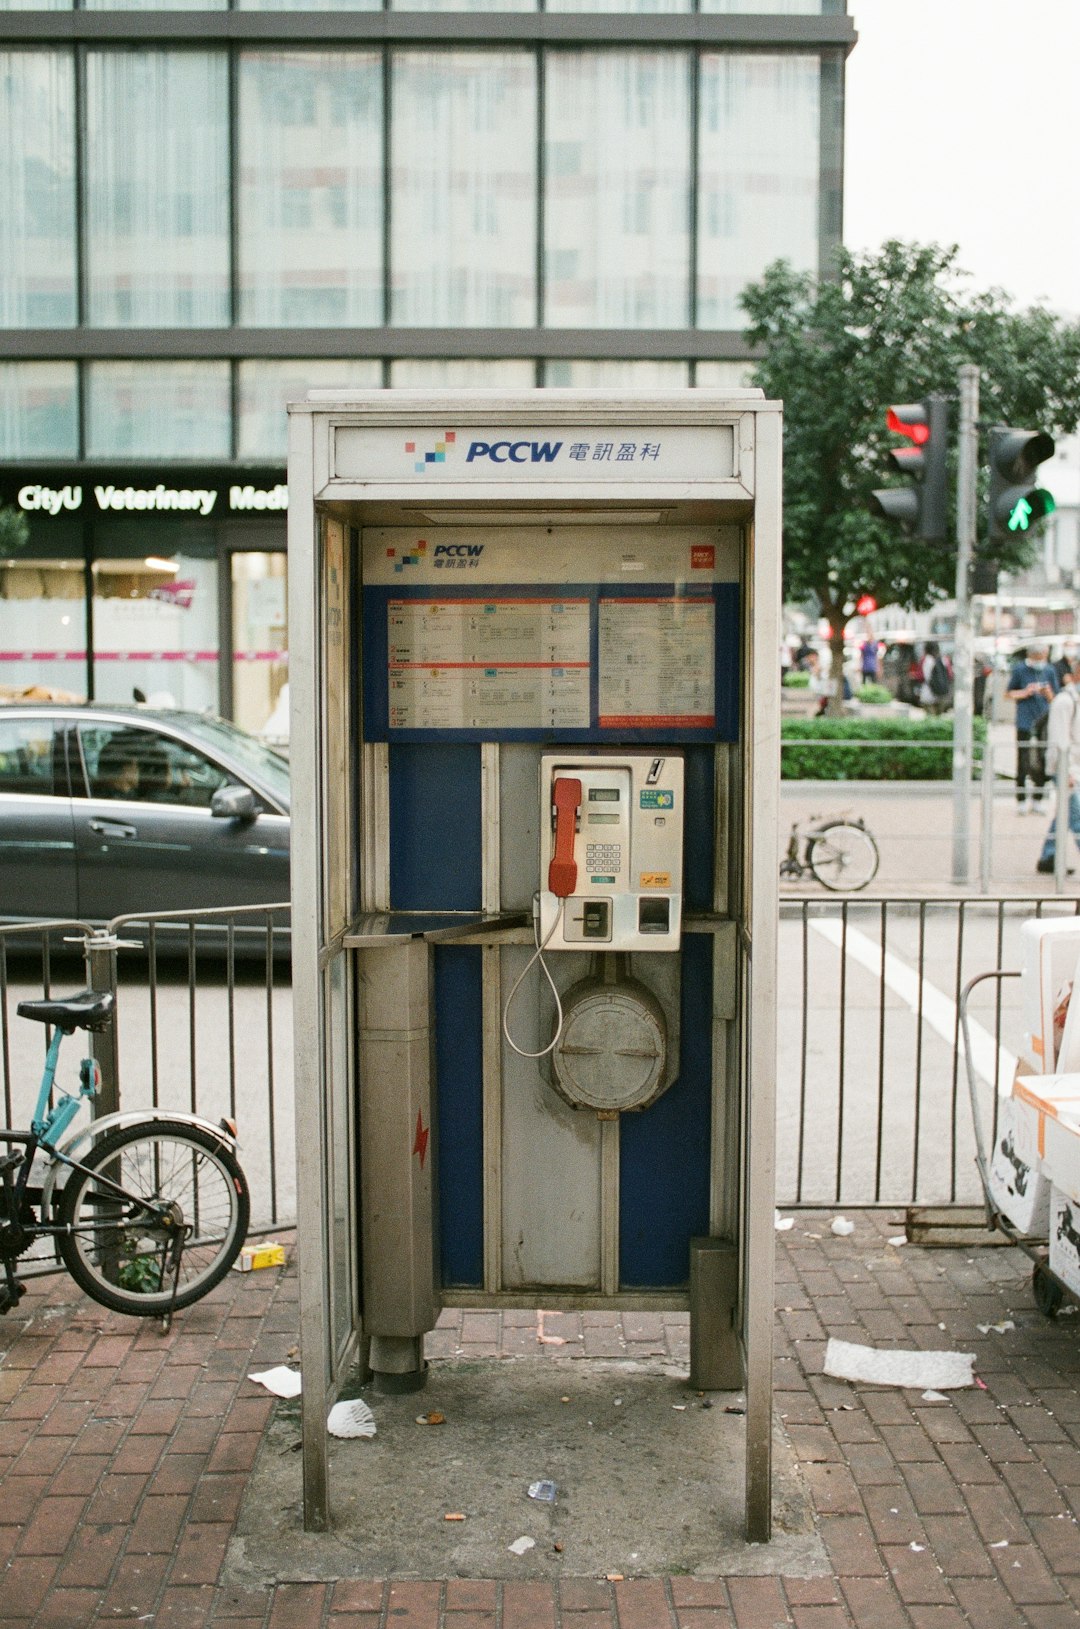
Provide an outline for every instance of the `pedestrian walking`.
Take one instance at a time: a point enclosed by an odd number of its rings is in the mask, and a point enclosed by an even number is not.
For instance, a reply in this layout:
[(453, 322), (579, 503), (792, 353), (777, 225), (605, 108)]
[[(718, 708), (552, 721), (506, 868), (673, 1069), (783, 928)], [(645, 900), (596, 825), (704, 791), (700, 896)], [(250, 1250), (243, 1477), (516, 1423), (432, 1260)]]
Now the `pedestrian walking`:
[[(1017, 744), (1016, 795), (1019, 812), (1034, 812), (1042, 805), (1046, 776), (1046, 744), (1050, 704), (1058, 689), (1057, 677), (1047, 660), (1048, 648), (1045, 641), (1030, 643), (1023, 659), (1014, 664), (1010, 674), (1006, 697), (1016, 703), (1015, 725)], [(1028, 795), (1027, 784), (1030, 779), (1032, 790)]]
[[(1068, 760), (1068, 819), (1069, 829), (1080, 846), (1080, 794), (1076, 789), (1080, 769), (1080, 663), (1065, 664), (1061, 672), (1062, 687), (1050, 703), (1047, 725), (1047, 774), (1052, 779), (1057, 777), (1060, 753), (1065, 752)], [(1053, 873), (1055, 866), (1056, 842), (1056, 810), (1035, 869), (1040, 873)]]
[(936, 641), (927, 641), (920, 667), (921, 678), (918, 697), (919, 703), (928, 713), (936, 715), (944, 711), (947, 703), (950, 686), (949, 674)]

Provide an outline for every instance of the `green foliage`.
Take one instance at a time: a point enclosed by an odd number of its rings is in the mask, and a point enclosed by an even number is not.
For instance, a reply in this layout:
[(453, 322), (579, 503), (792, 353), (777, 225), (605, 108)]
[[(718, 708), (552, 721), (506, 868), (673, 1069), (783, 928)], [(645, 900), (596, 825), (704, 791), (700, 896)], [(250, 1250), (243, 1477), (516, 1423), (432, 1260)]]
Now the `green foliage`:
[(872, 682), (865, 682), (855, 692), (855, 699), (862, 703), (875, 706), (889, 704), (893, 699), (891, 692), (885, 686)]
[(12, 506), (0, 504), (0, 558), (7, 558), (25, 546), (29, 537), (29, 523), (27, 515), (22, 511)]
[(793, 669), (784, 674), (782, 682), (784, 688), (793, 689), (808, 689), (810, 684), (810, 676), (807, 672)]
[[(819, 280), (777, 261), (741, 297), (750, 321), (748, 339), (765, 352), (753, 375), (768, 397), (784, 401), (784, 596), (798, 602), (815, 595), (834, 629), (841, 629), (861, 594), (917, 610), (954, 591), (955, 549), (927, 545), (868, 513), (869, 491), (891, 483), (885, 454), (899, 443), (885, 430), (884, 408), (941, 392), (955, 399), (958, 366), (973, 361), (981, 370), (980, 420), (1066, 433), (1075, 429), (1080, 418), (1080, 323), (1068, 324), (1041, 306), (1019, 313), (1000, 290), (975, 294), (957, 264), (957, 248), (887, 241), (875, 256), (840, 250), (833, 276)], [(1033, 544), (1030, 537), (1018, 541), (1003, 568), (1021, 565)], [(955, 404), (949, 438), (955, 444)]]
[[(783, 742), (803, 742), (807, 745), (784, 746), (781, 753), (781, 773), (784, 780), (842, 781), (847, 780), (949, 780), (952, 773), (952, 720), (948, 716), (920, 719), (879, 718), (843, 718), (783, 719), (781, 731)], [(976, 762), (986, 731), (986, 720), (974, 719)], [(874, 745), (856, 745), (871, 741)]]

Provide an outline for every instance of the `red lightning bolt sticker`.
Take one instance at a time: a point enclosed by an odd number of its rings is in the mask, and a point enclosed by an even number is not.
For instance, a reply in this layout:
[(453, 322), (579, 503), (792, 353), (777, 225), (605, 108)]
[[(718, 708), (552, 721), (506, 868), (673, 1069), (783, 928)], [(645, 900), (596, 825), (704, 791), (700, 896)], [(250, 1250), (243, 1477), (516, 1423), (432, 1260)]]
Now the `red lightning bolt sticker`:
[(429, 1128), (424, 1127), (422, 1119), (422, 1111), (418, 1111), (416, 1126), (416, 1133), (412, 1153), (419, 1155), (421, 1168), (423, 1168), (425, 1160), (429, 1137)]

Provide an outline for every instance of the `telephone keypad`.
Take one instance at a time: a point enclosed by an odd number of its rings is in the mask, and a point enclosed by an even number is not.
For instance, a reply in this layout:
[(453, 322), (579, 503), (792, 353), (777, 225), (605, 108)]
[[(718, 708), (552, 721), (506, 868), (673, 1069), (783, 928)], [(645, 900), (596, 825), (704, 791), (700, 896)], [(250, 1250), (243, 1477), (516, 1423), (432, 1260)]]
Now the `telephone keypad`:
[(590, 872), (617, 872), (621, 870), (621, 843), (586, 843), (585, 867)]

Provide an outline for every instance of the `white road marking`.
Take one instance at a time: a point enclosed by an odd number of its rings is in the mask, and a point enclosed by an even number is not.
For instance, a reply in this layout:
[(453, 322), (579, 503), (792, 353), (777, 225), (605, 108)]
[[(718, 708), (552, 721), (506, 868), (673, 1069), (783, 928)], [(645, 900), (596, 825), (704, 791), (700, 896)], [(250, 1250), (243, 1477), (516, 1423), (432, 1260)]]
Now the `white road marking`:
[[(849, 924), (846, 933), (846, 954), (877, 977), (915, 1013), (919, 1011), (921, 986), (922, 1021), (952, 1046), (958, 1026), (957, 1004), (916, 972), (895, 954), (886, 951), (883, 962), (880, 944)], [(1016, 1055), (996, 1043), (992, 1034), (969, 1014), (968, 1027), (973, 1067), (981, 1079), (992, 1085), (996, 1072), (999, 1090), (1008, 1092), (1014, 1077), (1017, 1060)], [(810, 917), (810, 927), (839, 950), (844, 940), (842, 923), (838, 919)]]

